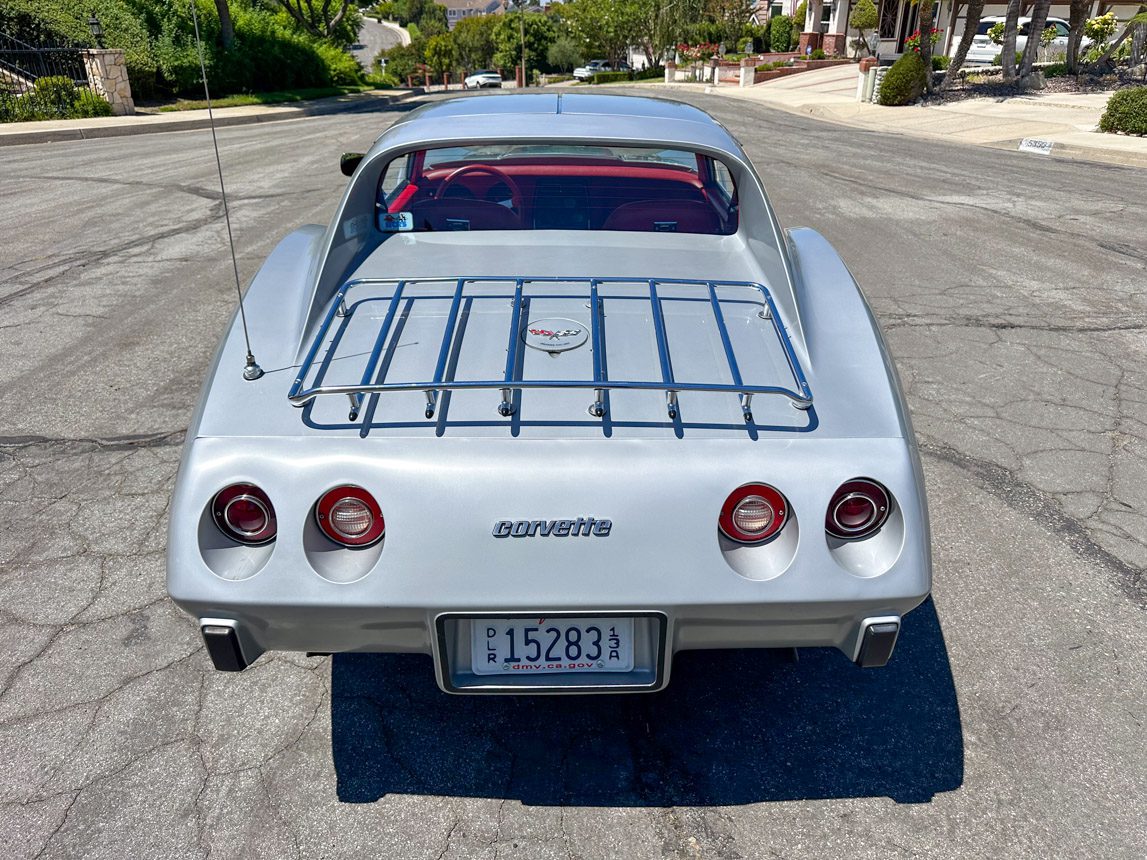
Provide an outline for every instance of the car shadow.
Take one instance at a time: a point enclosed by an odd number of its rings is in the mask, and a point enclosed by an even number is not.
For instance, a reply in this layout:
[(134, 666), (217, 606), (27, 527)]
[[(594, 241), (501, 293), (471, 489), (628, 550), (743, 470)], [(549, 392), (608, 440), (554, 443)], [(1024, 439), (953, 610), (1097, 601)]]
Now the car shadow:
[(755, 650), (678, 653), (667, 690), (654, 694), (546, 697), (448, 696), (437, 689), (428, 657), (416, 655), (338, 654), (332, 660), (332, 750), (339, 800), (354, 803), (372, 802), (390, 793), (516, 799), (528, 805), (631, 806), (695, 806), (744, 804), (765, 801), (886, 796), (903, 803), (929, 802), (935, 793), (954, 790), (962, 784), (964, 752), (959, 708), (940, 623), (931, 599), (905, 617), (896, 653), (885, 669), (860, 670), (834, 649), (802, 649), (797, 664), (775, 652)]

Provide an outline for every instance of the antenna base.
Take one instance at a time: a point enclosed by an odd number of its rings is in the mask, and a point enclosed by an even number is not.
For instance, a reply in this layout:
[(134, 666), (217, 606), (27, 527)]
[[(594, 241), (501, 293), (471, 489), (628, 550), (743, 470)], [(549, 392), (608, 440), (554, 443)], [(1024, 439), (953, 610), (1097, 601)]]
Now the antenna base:
[(243, 371), (243, 378), (248, 381), (253, 381), (259, 379), (264, 375), (264, 371), (256, 362), (252, 354), (248, 353), (247, 358), (247, 362)]

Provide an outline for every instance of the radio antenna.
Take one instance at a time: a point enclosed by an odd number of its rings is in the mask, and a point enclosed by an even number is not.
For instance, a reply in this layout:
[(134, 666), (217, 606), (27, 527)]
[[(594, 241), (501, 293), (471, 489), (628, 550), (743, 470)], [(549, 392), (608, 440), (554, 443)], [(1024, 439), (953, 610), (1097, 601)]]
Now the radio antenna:
[(246, 348), (246, 362), (243, 372), (243, 379), (250, 381), (258, 379), (265, 373), (256, 362), (252, 352), (244, 306), (243, 295), (231, 225), (228, 205), (208, 83), (203, 49), (198, 22), (195, 0), (191, 0), (190, 4), (201, 72), (220, 186), (222, 203), (240, 313)]

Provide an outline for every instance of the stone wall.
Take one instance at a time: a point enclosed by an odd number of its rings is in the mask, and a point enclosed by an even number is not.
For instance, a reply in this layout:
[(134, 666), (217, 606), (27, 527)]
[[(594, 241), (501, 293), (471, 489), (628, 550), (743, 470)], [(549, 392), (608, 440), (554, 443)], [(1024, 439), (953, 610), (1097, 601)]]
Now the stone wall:
[(113, 115), (133, 115), (135, 110), (122, 49), (84, 49), (82, 53), (86, 71), (93, 91), (108, 101), (111, 105)]

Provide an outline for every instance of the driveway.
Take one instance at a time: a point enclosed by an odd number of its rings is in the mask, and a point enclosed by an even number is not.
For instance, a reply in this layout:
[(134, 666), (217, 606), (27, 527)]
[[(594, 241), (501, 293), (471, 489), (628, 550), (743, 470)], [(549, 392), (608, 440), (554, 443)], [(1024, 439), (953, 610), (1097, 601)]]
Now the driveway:
[[(693, 94), (743, 142), (762, 173), (783, 224), (819, 228), (839, 249), (866, 291), (899, 364), (922, 449), (934, 527), (935, 597), (910, 615), (889, 668), (860, 671), (835, 651), (805, 650), (795, 665), (766, 652), (684, 653), (664, 694), (599, 698), (456, 698), (437, 692), (429, 659), (421, 656), (268, 654), (240, 675), (212, 672), (193, 625), (164, 594), (165, 517), (185, 427), (235, 298), (209, 134), (199, 131), (0, 149), (0, 631), (0, 841), (9, 857), (82, 858), (629, 858), (1068, 857), (1143, 858), (1147, 715), (1147, 353), (1140, 171), (837, 128), (755, 104)], [(366, 146), (401, 110), (220, 129), (242, 277), (249, 278), (281, 235), (301, 223), (326, 221), (344, 186), (337, 155)]]

